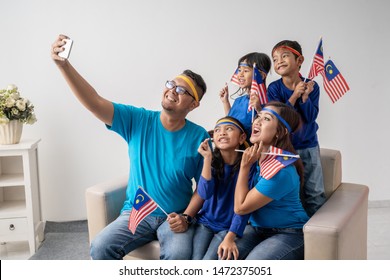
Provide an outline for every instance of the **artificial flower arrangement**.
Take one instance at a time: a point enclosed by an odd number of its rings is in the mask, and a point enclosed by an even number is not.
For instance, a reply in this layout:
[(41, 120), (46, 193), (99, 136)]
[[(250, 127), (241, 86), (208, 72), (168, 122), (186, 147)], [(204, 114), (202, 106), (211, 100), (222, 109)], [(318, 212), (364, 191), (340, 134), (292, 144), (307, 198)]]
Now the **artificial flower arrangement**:
[(17, 120), (24, 124), (34, 124), (37, 120), (34, 111), (34, 105), (27, 99), (21, 96), (16, 85), (11, 84), (5, 89), (0, 89), (0, 124), (7, 124), (13, 120)]

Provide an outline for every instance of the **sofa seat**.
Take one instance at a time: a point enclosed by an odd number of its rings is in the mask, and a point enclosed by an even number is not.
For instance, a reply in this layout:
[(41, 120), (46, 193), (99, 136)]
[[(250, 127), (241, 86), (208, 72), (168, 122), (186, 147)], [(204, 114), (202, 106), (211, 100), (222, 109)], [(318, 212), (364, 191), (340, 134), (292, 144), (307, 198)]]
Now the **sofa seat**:
[[(321, 148), (320, 152), (324, 178), (325, 192), (327, 199), (323, 206), (310, 218), (303, 228), (305, 247), (305, 259), (312, 260), (326, 259), (330, 260), (345, 259), (367, 259), (367, 221), (369, 188), (364, 185), (342, 182), (342, 170), (341, 153), (337, 150)], [(86, 200), (89, 236), (90, 240), (101, 230), (118, 216), (124, 200), (127, 183), (127, 175), (123, 177), (100, 183), (90, 187), (86, 190)], [(160, 255), (159, 241), (153, 241), (129, 253), (124, 259), (139, 259), (158, 260)]]

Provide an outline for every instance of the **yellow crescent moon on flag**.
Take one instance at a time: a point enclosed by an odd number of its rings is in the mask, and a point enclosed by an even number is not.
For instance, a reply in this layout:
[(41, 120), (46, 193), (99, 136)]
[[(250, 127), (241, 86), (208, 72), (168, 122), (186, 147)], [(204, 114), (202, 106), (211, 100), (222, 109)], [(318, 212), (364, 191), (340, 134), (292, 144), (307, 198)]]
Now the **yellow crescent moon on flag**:
[(326, 73), (327, 71), (330, 75), (331, 74), (333, 73), (332, 66), (331, 65), (327, 65), (326, 68)]
[(139, 194), (138, 196), (137, 194), (136, 203), (137, 204), (143, 201), (144, 200), (144, 196), (141, 194)]

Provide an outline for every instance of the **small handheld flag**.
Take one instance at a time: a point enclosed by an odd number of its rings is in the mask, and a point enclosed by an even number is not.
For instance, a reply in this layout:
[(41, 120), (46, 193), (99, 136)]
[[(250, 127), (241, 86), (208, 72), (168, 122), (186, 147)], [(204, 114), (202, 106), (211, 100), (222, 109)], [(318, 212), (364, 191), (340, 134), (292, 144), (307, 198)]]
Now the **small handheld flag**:
[(147, 216), (155, 210), (158, 206), (141, 187), (139, 187), (136, 193), (134, 200), (133, 207), (130, 214), (129, 222), (128, 227), (133, 234), (135, 234), (138, 224)]
[(309, 73), (307, 77), (312, 80), (315, 77), (321, 72), (324, 70), (324, 60), (322, 42), (322, 36), (319, 43), (319, 44), (313, 58), (312, 63), (310, 68)]
[(235, 85), (239, 86), (239, 82), (238, 78), (239, 66), (234, 73), (231, 78), (231, 83), (235, 84)]
[[(253, 68), (253, 72), (251, 88), (251, 93), (253, 93), (259, 96), (261, 106), (262, 105), (268, 103), (268, 100), (266, 92), (266, 87), (264, 82), (260, 71), (256, 66), (254, 63)], [(248, 112), (252, 110), (252, 108), (249, 104), (248, 108)]]
[(283, 168), (295, 162), (299, 157), (287, 151), (282, 150), (282, 149), (271, 146), (270, 147), (269, 151), (265, 158), (261, 161), (260, 166), (260, 174), (263, 178), (268, 180), (270, 179), (275, 175)]
[(333, 62), (334, 61), (328, 60), (324, 67), (325, 67), (325, 71), (321, 72), (321, 73), (323, 77), (323, 85), (325, 90), (331, 99), (332, 102), (334, 103), (339, 99), (350, 89), (346, 81)]

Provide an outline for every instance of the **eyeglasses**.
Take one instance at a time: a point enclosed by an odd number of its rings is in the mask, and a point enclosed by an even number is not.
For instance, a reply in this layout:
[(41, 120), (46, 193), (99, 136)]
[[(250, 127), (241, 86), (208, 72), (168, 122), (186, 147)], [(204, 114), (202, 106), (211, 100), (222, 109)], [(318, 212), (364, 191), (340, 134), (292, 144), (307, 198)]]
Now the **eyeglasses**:
[(165, 85), (165, 87), (169, 89), (170, 90), (175, 89), (175, 92), (180, 95), (188, 94), (190, 96), (195, 100), (196, 100), (194, 96), (188, 92), (185, 88), (181, 86), (177, 86), (174, 81), (167, 81)]

